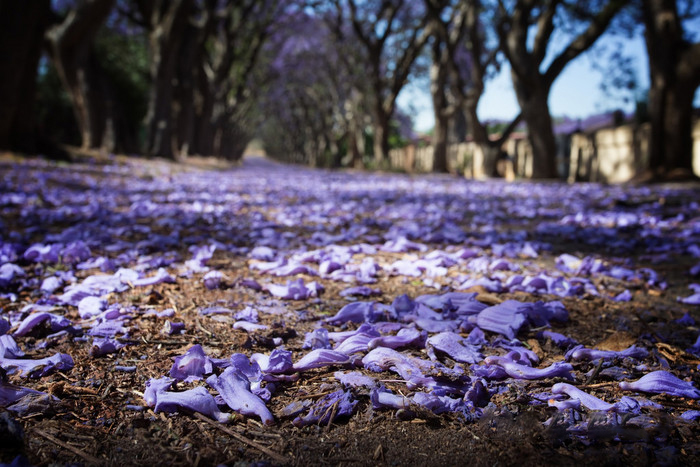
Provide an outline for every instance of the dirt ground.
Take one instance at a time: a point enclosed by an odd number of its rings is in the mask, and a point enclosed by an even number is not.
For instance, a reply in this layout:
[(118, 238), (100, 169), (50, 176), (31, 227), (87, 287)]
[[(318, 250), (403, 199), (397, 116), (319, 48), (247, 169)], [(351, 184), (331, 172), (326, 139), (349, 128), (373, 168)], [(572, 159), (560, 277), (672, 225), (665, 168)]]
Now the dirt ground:
[[(283, 301), (240, 284), (243, 279), (282, 283), (290, 278), (272, 278), (250, 268), (252, 261), (242, 250), (218, 248), (206, 265), (225, 274), (224, 284), (210, 291), (202, 282), (201, 274), (110, 295), (108, 299), (144, 310), (175, 309), (175, 319), (185, 323), (184, 334), (163, 334), (164, 320), (153, 314), (136, 313), (129, 322), (129, 336), (117, 338), (127, 346), (102, 358), (90, 357), (87, 343), (70, 335), (58, 336), (50, 345), (50, 351), (70, 354), (75, 368), (33, 380), (11, 374), (9, 381), (59, 398), (20, 417), (0, 407), (0, 460), (9, 463), (22, 453), (30, 465), (487, 465), (700, 465), (700, 424), (680, 419), (681, 412), (700, 409), (698, 401), (664, 394), (646, 394), (663, 409), (644, 409), (649, 425), (594, 423), (595, 415), (583, 410), (590, 420), (585, 434), (567, 429), (556, 409), (534, 399), (534, 395), (548, 390), (562, 378), (539, 380), (506, 379), (507, 390), (494, 393), (482, 416), (468, 421), (463, 414), (372, 409), (368, 389), (351, 389), (357, 403), (352, 415), (299, 429), (279, 413), (292, 401), (316, 400), (341, 387), (332, 374), (341, 368), (331, 366), (302, 373), (297, 381), (279, 384), (268, 405), (277, 420), (274, 426), (262, 426), (257, 419), (240, 416), (226, 426), (194, 413), (156, 413), (142, 401), (146, 381), (168, 374), (174, 358), (199, 343), (212, 358), (227, 358), (233, 353), (270, 353), (278, 337), (298, 359), (305, 334), (349, 301), (338, 293), (350, 284), (302, 274), (305, 283), (315, 279), (326, 288), (319, 300)], [(523, 302), (561, 300), (569, 313), (569, 320), (552, 328), (588, 347), (619, 351), (633, 343), (650, 351), (643, 363), (655, 370), (661, 356), (676, 374), (700, 387), (700, 356), (687, 352), (698, 337), (698, 326), (674, 322), (687, 313), (700, 323), (700, 307), (676, 300), (690, 294), (688, 287), (694, 280), (687, 272), (699, 260), (670, 248), (669, 255), (653, 254), (641, 235), (646, 226), (599, 226), (563, 231), (537, 227), (583, 209), (622, 212), (652, 212), (659, 220), (685, 216), (671, 231), (699, 238), (699, 231), (687, 227), (699, 216), (697, 186), (616, 189), (627, 196), (586, 198), (593, 189), (581, 193), (580, 206), (549, 200), (533, 216), (491, 215), (487, 220), (492, 229), (487, 231), (479, 210), (460, 213), (456, 223), (471, 239), (508, 238), (546, 243), (536, 258), (516, 257), (510, 260), (531, 270), (555, 271), (555, 259), (559, 254), (590, 255), (635, 268), (652, 267), (668, 285), (664, 289), (641, 280), (623, 281), (606, 275), (589, 278), (602, 293), (563, 297), (517, 291), (490, 292), (479, 286), (466, 290), (480, 292), (476, 299), (492, 305), (512, 298)], [(200, 177), (208, 168), (144, 162), (141, 168), (121, 163), (60, 165), (4, 159), (0, 163), (0, 187), (7, 191), (27, 182), (32, 196), (20, 203), (3, 197), (0, 206), (0, 240), (28, 245), (75, 225), (76, 219), (46, 216), (61, 209), (61, 199), (87, 198), (77, 204), (89, 206), (91, 193), (114, 191), (114, 213), (126, 213), (136, 191), (129, 191), (132, 178), (141, 181)], [(249, 226), (227, 211), (200, 211), (184, 224), (179, 243), (162, 248), (187, 260), (189, 246), (230, 235), (227, 244), (249, 250), (260, 237), (246, 237)], [(233, 328), (230, 315), (202, 315), (198, 310), (218, 303), (239, 311), (246, 304), (284, 307), (285, 315), (260, 313), (260, 322), (270, 329), (251, 333)], [(593, 362), (573, 362), (577, 387), (612, 403), (625, 394), (615, 380), (599, 372)], [(19, 258), (28, 280), (13, 296), (0, 298), (0, 317), (42, 298), (38, 285), (51, 266), (31, 264)], [(370, 299), (389, 304), (402, 293), (413, 297), (437, 291), (420, 280), (382, 272), (373, 286), (383, 293)], [(310, 203), (298, 192), (266, 204), (254, 202), (256, 191), (252, 189), (235, 215), (248, 218), (253, 210), (263, 216), (296, 203)], [(536, 351), (543, 366), (563, 359), (565, 350), (537, 337), (538, 329), (522, 329), (517, 338)], [(16, 339), (31, 359), (47, 354), (39, 345), (46, 336), (45, 332)], [(310, 232), (295, 224), (270, 226), (289, 233), (289, 249), (303, 245)], [(155, 217), (139, 217), (136, 222), (151, 227), (150, 234), (168, 235), (174, 224), (155, 222)], [(371, 374), (397, 393), (406, 390), (394, 372)], [(483, 195), (505, 205), (522, 202), (518, 194), (496, 190)], [(379, 251), (373, 258), (383, 265), (406, 257), (407, 253)], [(101, 224), (99, 214), (82, 220), (92, 231), (130, 226)], [(454, 291), (452, 277), (465, 272), (460, 264), (450, 268), (441, 291)], [(374, 224), (364, 235), (384, 235), (394, 221)], [(76, 307), (60, 306), (59, 313), (76, 323), (81, 319)], [(168, 199), (167, 188), (141, 193), (144, 200)], [(124, 229), (123, 241), (135, 244), (146, 239), (136, 231)], [(619, 241), (592, 245), (586, 237), (613, 235)], [(437, 185), (471, 183), (448, 176), (435, 178)], [(627, 289), (633, 294), (631, 301), (613, 301), (609, 297)], [(200, 382), (176, 384), (178, 391), (204, 384)], [(137, 367), (133, 372), (115, 371), (116, 364)], [(364, 176), (355, 173), (341, 175), (356, 183)], [(673, 244), (679, 237), (658, 237), (657, 242)], [(78, 281), (96, 271), (75, 270)], [(437, 189), (424, 197), (447, 209), (431, 196), (441, 196)], [(155, 255), (159, 247), (149, 244), (144, 253)], [(406, 181), (416, 178), (403, 175), (384, 175)], [(625, 369), (641, 362), (619, 362)], [(413, 354), (426, 358), (425, 350), (412, 350)], [(257, 195), (269, 196), (263, 183)], [(447, 248), (443, 243), (428, 244), (432, 248)], [(400, 195), (385, 202), (402, 203)], [(411, 202), (422, 203), (419, 192)], [(235, 166), (218, 174), (241, 170)], [(22, 435), (10, 429), (21, 425)], [(370, 214), (354, 213), (355, 220)], [(445, 356), (442, 363), (455, 364)], [(493, 254), (488, 245), (482, 251)]]

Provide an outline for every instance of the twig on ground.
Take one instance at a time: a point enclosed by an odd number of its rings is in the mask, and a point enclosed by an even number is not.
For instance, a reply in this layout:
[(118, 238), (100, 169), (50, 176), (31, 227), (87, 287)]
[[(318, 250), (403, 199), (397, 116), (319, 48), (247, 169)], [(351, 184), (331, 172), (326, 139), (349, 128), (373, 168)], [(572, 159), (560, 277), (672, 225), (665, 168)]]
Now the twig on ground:
[(68, 450), (89, 462), (95, 464), (99, 464), (103, 463), (103, 461), (90, 455), (75, 447), (58, 439), (43, 430), (37, 429), (32, 430), (37, 434), (43, 437), (57, 445), (63, 448)]
[(284, 456), (275, 452), (264, 446), (242, 435), (219, 423), (199, 413), (192, 413), (196, 418), (211, 425), (212, 426), (226, 433), (241, 442), (258, 450), (271, 457), (275, 462), (282, 463), (287, 463), (288, 459)]

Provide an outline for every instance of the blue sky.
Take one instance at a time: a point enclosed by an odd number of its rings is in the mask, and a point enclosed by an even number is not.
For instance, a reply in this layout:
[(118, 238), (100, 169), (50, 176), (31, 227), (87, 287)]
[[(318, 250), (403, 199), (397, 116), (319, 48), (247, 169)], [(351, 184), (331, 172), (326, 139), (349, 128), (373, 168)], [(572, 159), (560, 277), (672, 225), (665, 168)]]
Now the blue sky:
[[(592, 53), (586, 53), (571, 62), (554, 83), (550, 95), (549, 104), (552, 115), (579, 118), (620, 108), (628, 112), (633, 111), (634, 106), (632, 102), (625, 104), (621, 98), (612, 99), (601, 91), (600, 84), (603, 78), (602, 73), (594, 68), (593, 61), (597, 57)], [(488, 83), (478, 109), (481, 119), (509, 119), (514, 117), (519, 110), (511, 82), (509, 67), (504, 67), (499, 75)], [(414, 117), (414, 126), (417, 131), (427, 131), (433, 127), (434, 121), (431, 98), (427, 89), (422, 89), (411, 85), (399, 97), (399, 106)], [(647, 89), (649, 84), (648, 69), (648, 62), (643, 38), (638, 36), (625, 42), (625, 51), (634, 58), (638, 81), (640, 88)], [(696, 94), (695, 102), (696, 106), (700, 105), (700, 89)]]

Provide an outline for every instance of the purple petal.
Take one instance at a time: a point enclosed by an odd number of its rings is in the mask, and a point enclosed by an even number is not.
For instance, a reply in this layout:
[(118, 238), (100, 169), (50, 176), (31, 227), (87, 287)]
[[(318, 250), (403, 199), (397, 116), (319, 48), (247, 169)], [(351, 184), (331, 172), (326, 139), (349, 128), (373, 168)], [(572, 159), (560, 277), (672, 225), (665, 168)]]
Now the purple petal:
[(551, 340), (556, 345), (560, 347), (565, 348), (577, 344), (576, 340), (559, 333), (551, 331), (543, 331), (537, 334), (539, 338), (547, 338)]
[(14, 339), (9, 335), (2, 335), (0, 338), (0, 358), (20, 358), (24, 357), (25, 353), (21, 350)]
[(608, 411), (615, 407), (612, 405), (567, 383), (557, 383), (552, 388), (552, 393), (557, 394), (565, 394), (574, 399), (578, 399), (581, 403), (584, 406), (590, 410), (599, 411)]
[(56, 371), (68, 371), (72, 369), (74, 365), (73, 359), (67, 354), (58, 353), (53, 356), (41, 359), (22, 359), (0, 358), (0, 366), (10, 374), (13, 374), (19, 371), (23, 377), (27, 377), (35, 379), (48, 375)]
[(344, 323), (348, 322), (359, 323), (375, 321), (380, 315), (375, 309), (375, 302), (354, 302), (346, 305), (338, 311), (336, 315), (326, 319), (327, 322), (332, 323)]
[(700, 410), (689, 410), (685, 412), (680, 416), (680, 417), (685, 420), (690, 421), (695, 421), (700, 420)]
[(13, 404), (29, 394), (36, 394), (43, 395), (46, 394), (32, 389), (19, 386), (9, 383), (5, 375), (0, 373), (0, 407), (6, 407), (9, 405)]
[(314, 404), (306, 416), (295, 418), (292, 423), (298, 427), (302, 427), (312, 424), (327, 425), (337, 418), (343, 416), (351, 416), (357, 401), (353, 401), (350, 392), (340, 390), (323, 397)]
[(72, 329), (71, 322), (64, 317), (46, 312), (38, 312), (30, 315), (21, 322), (14, 334), (16, 336), (24, 336), (30, 334), (36, 328), (44, 323), (48, 323), (49, 332), (54, 333), (66, 329)]
[(265, 425), (270, 425), (274, 424), (274, 417), (261, 399), (250, 391), (250, 381), (233, 366), (225, 369), (219, 377), (213, 375), (207, 378), (207, 384), (216, 389), (229, 407), (233, 410), (244, 415), (253, 415), (258, 416)]
[(180, 334), (184, 331), (185, 327), (185, 322), (172, 322), (167, 319), (161, 332), (168, 335)]
[(210, 271), (203, 276), (202, 280), (205, 286), (209, 290), (213, 290), (219, 287), (224, 277), (223, 273), (219, 271)]
[(350, 355), (368, 350), (368, 345), (371, 340), (375, 338), (380, 337), (380, 333), (371, 325), (367, 324), (363, 324), (356, 333), (335, 346), (334, 350), (345, 354)]
[(425, 338), (426, 334), (414, 328), (401, 328), (396, 335), (380, 336), (369, 341), (366, 349), (371, 350), (378, 347), (385, 347), (393, 349), (415, 345), (420, 347), (424, 347)]
[(518, 379), (525, 379), (529, 380), (550, 378), (557, 377), (563, 377), (571, 380), (575, 379), (572, 374), (573, 368), (570, 364), (563, 362), (555, 362), (548, 367), (543, 369), (535, 368), (517, 363), (503, 357), (490, 356), (485, 359), (485, 364), (495, 364), (501, 366), (510, 377)]
[(233, 324), (233, 328), (243, 330), (249, 333), (253, 333), (257, 331), (268, 330), (270, 328), (266, 325), (258, 324), (245, 321), (237, 321)]
[(82, 299), (78, 304), (78, 311), (82, 319), (88, 319), (95, 316), (99, 315), (108, 306), (106, 301), (94, 296), (89, 296)]
[(314, 330), (306, 333), (304, 341), (301, 349), (330, 349), (331, 345), (329, 341), (329, 334), (327, 329), (321, 327)]
[(653, 393), (664, 393), (678, 397), (686, 397), (694, 399), (700, 399), (700, 390), (694, 387), (692, 383), (680, 379), (666, 371), (661, 370), (652, 372), (633, 382), (620, 382), (620, 388), (624, 390)]
[(370, 389), (376, 387), (378, 383), (375, 379), (356, 371), (344, 372), (339, 371), (334, 373), (334, 377), (346, 388), (350, 387), (354, 388), (365, 387)]
[(446, 354), (455, 361), (463, 363), (470, 363), (474, 364), (480, 362), (483, 358), (479, 351), (478, 347), (465, 343), (464, 339), (458, 334), (451, 332), (442, 332), (427, 339), (426, 346), (430, 359), (437, 360), (436, 351)]
[(502, 334), (512, 340), (527, 320), (526, 315), (520, 311), (523, 303), (513, 300), (508, 300), (498, 305), (489, 307), (480, 312), (476, 317), (475, 324), (482, 329)]
[(262, 371), (269, 374), (282, 374), (287, 373), (293, 370), (292, 354), (289, 350), (277, 349), (273, 350), (269, 356), (258, 354), (253, 355), (257, 357), (255, 361), (259, 364)]
[(131, 282), (133, 286), (146, 286), (155, 285), (161, 283), (174, 283), (175, 279), (163, 268), (159, 268), (154, 276), (135, 280)]
[(191, 347), (184, 355), (174, 358), (174, 363), (171, 368), (170, 373), (170, 377), (180, 381), (188, 379), (190, 381), (197, 379), (201, 379), (203, 375), (212, 373), (213, 367), (209, 358), (205, 353), (201, 345), (197, 344)]
[(597, 359), (609, 360), (615, 358), (626, 358), (626, 357), (638, 359), (642, 359), (648, 357), (648, 350), (641, 348), (637, 348), (634, 344), (630, 347), (621, 351), (607, 351), (584, 348), (579, 348), (575, 350), (570, 354), (570, 358), (574, 360), (599, 360)]
[(109, 354), (116, 353), (120, 349), (124, 347), (125, 345), (113, 339), (107, 338), (101, 338), (97, 337), (93, 339), (92, 345), (89, 351), (89, 355), (94, 357), (98, 357), (103, 356)]
[(358, 286), (354, 287), (350, 287), (345, 289), (338, 294), (344, 297), (354, 295), (359, 296), (363, 296), (367, 297), (370, 296), (381, 295), (382, 291), (379, 289), (375, 289), (365, 286)]
[(171, 388), (174, 379), (167, 377), (162, 377), (157, 379), (153, 378), (149, 379), (146, 383), (146, 387), (144, 391), (144, 395), (143, 397), (147, 405), (151, 407), (155, 406), (158, 393), (164, 392)]
[(407, 397), (395, 394), (384, 388), (374, 388), (370, 393), (370, 399), (372, 404), (372, 408), (376, 410), (379, 409), (406, 409), (410, 407), (412, 401)]
[(295, 371), (303, 372), (312, 369), (335, 365), (343, 365), (349, 363), (350, 357), (343, 353), (327, 349), (317, 349), (311, 351), (299, 360), (293, 367)]
[(220, 422), (221, 423), (228, 423), (230, 416), (220, 411), (218, 408), (214, 398), (204, 387), (199, 386), (195, 388), (181, 392), (175, 392), (163, 391), (156, 394), (155, 412), (162, 411), (168, 413), (174, 413), (181, 409), (200, 413)]

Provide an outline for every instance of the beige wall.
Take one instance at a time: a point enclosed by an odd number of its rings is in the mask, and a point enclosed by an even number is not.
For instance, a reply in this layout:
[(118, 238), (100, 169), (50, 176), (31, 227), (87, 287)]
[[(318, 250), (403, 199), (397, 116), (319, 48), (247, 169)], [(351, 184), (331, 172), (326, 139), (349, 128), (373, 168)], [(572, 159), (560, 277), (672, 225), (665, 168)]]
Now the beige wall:
[[(645, 168), (648, 160), (649, 123), (641, 125), (622, 125), (617, 127), (601, 129), (591, 133), (578, 133), (571, 136), (568, 181), (593, 181), (613, 183), (620, 183), (628, 181)], [(449, 145), (448, 150), (448, 170), (452, 173), (461, 173), (467, 178), (485, 178), (483, 154), (478, 146), (470, 142)], [(391, 167), (409, 172), (431, 172), (433, 163), (433, 152), (431, 146), (420, 147), (410, 146), (390, 151)], [(500, 172), (507, 178), (529, 178), (532, 174), (532, 151), (526, 139), (509, 139), (504, 145), (504, 150), (509, 154), (511, 159)], [(693, 126), (693, 167), (696, 174), (700, 177), (700, 119)]]

